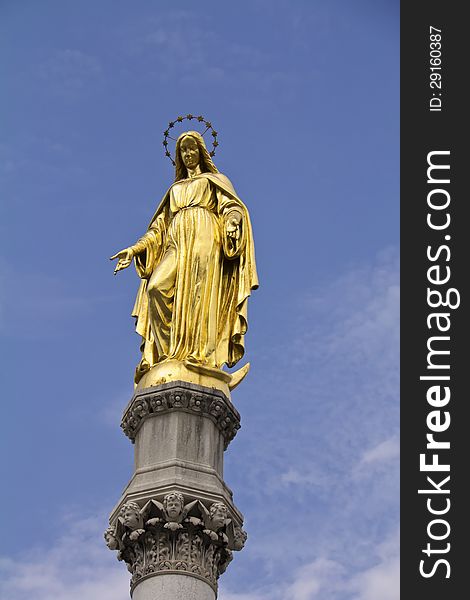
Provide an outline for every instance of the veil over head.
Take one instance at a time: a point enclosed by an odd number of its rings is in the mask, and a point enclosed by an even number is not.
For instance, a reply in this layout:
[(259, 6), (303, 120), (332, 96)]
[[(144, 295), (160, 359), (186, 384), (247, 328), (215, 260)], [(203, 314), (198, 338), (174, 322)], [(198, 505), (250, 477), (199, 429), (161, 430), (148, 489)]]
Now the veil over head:
[(203, 136), (198, 131), (186, 131), (179, 136), (176, 143), (175, 156), (175, 182), (187, 178), (187, 170), (182, 160), (180, 148), (182, 140), (186, 137), (191, 137), (196, 141), (200, 154), (200, 167), (202, 172), (218, 173), (218, 170), (214, 163), (206, 146)]

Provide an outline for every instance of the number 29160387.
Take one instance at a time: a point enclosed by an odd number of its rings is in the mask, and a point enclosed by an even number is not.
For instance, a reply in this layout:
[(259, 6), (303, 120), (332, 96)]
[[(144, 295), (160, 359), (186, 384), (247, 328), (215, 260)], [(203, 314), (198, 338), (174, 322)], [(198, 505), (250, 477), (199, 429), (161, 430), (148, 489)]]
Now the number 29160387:
[(442, 41), (441, 29), (431, 26), (429, 27), (429, 63), (430, 67), (429, 82), (430, 89), (432, 90), (432, 96), (429, 102), (429, 111), (438, 112), (442, 110)]

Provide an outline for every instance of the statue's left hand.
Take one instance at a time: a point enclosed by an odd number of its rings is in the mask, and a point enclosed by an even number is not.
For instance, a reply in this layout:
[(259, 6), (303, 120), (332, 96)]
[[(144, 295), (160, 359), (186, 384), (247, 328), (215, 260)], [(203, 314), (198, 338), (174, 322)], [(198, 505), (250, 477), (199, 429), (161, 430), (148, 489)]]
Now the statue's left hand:
[(240, 229), (241, 217), (238, 213), (234, 213), (227, 218), (226, 229), (227, 235), (231, 238), (236, 241), (240, 238)]
[(128, 267), (132, 261), (134, 254), (132, 248), (126, 248), (117, 253), (109, 259), (112, 260), (119, 259), (115, 269), (113, 274), (115, 274), (119, 271)]

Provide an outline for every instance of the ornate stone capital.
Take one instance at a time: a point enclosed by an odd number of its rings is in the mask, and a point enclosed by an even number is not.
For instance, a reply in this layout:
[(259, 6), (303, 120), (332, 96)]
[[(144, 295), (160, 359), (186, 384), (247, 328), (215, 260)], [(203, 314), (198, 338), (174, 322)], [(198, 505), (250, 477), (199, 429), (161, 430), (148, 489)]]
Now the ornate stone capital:
[(240, 416), (229, 400), (221, 391), (185, 382), (179, 381), (160, 385), (156, 387), (143, 389), (135, 393), (122, 418), (121, 426), (126, 436), (134, 442), (138, 431), (143, 421), (147, 418), (174, 411), (183, 411), (207, 417), (213, 421), (223, 436), (225, 449), (235, 436), (237, 431), (240, 427)]
[(107, 529), (104, 535), (108, 547), (112, 550), (118, 550), (117, 558), (125, 562), (131, 574), (131, 592), (144, 578), (169, 573), (185, 574), (199, 578), (208, 583), (217, 593), (217, 581), (232, 559), (232, 550), (241, 550), (246, 539), (246, 533), (229, 519), (227, 506), (219, 501), (207, 506), (198, 499), (194, 499), (185, 504), (185, 498), (179, 492), (171, 492), (163, 497), (162, 502), (152, 499), (141, 508), (134, 502), (128, 502), (123, 505), (116, 522)]

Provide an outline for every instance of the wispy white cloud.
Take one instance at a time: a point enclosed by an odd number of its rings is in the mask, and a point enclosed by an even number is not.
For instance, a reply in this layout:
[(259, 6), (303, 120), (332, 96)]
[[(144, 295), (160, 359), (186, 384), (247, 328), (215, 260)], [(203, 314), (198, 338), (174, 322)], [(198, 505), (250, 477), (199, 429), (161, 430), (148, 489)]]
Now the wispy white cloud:
[[(398, 258), (396, 251), (388, 250), (379, 255), (371, 264), (355, 267), (299, 299), (295, 322), (287, 324), (279, 346), (272, 346), (263, 358), (254, 392), (259, 397), (269, 394), (270, 419), (264, 414), (250, 415), (252, 427), (256, 427), (257, 439), (264, 441), (272, 469), (277, 471), (279, 484), (304, 482), (331, 485), (332, 478), (345, 477), (362, 459), (371, 461), (375, 455), (365, 455), (373, 448), (392, 438), (396, 440), (399, 425), (398, 383), (399, 313)], [(379, 451), (392, 452), (397, 442), (389, 442)], [(284, 362), (274, 359), (284, 355)]]
[[(294, 569), (297, 555), (317, 573), (319, 559), (336, 562), (347, 574), (363, 572), (381, 562), (374, 563), (373, 550), (396, 526), (398, 519), (398, 407), (398, 326), (399, 316), (398, 255), (392, 248), (381, 253), (371, 263), (354, 267), (298, 300), (297, 323), (288, 323), (282, 337), (282, 346), (272, 346), (258, 371), (263, 374), (253, 387), (252, 396), (266, 399), (266, 411), (246, 415), (248, 431), (232, 459), (240, 476), (232, 485), (238, 492), (242, 491), (248, 531), (252, 533), (247, 545), (253, 557), (264, 565), (266, 581), (287, 580)], [(279, 541), (279, 528), (271, 528), (273, 515), (283, 515), (289, 524)], [(272, 357), (285, 356), (285, 369), (279, 370), (280, 362)], [(327, 598), (324, 585), (320, 597)]]
[(290, 69), (280, 67), (269, 52), (257, 40), (240, 42), (239, 36), (230, 34), (226, 29), (222, 30), (216, 23), (212, 23), (215, 17), (208, 12), (202, 20), (200, 11), (180, 10), (169, 10), (157, 18), (152, 17), (139, 24), (133, 22), (131, 40), (127, 39), (130, 31), (125, 32), (129, 58), (147, 66), (146, 75), (173, 86), (178, 85), (203, 85), (207, 82), (233, 89), (237, 103), (244, 101), (240, 91), (245, 88), (256, 89), (263, 93), (269, 93), (275, 89), (277, 102), (288, 95), (296, 94), (293, 88), (302, 79)]
[[(362, 361), (370, 359), (374, 368), (387, 366), (396, 367), (398, 356), (396, 352), (399, 338), (399, 273), (398, 254), (395, 248), (386, 248), (368, 264), (353, 266), (334, 280), (320, 285), (299, 299), (299, 305), (302, 319), (308, 318), (308, 328), (304, 326), (303, 333), (297, 339), (295, 355), (299, 364), (311, 363), (313, 357), (323, 362), (331, 358), (336, 358), (339, 351), (341, 358), (348, 356), (348, 363), (368, 368)], [(393, 357), (392, 363), (387, 365), (389, 357)]]
[[(282, 340), (298, 350), (294, 380), (286, 376), (294, 370), (291, 362), (284, 373), (263, 374), (258, 396), (269, 393), (266, 411), (246, 415), (246, 432), (235, 453), (226, 455), (233, 467), (227, 481), (236, 491), (236, 501), (247, 517), (248, 545), (221, 580), (220, 600), (398, 600), (398, 540), (395, 533), (398, 516), (398, 403), (398, 332), (398, 271), (396, 255), (390, 251), (380, 256), (373, 264), (354, 269), (302, 300), (302, 328), (292, 328), (291, 339)], [(52, 547), (1, 561), (4, 574), (3, 594), (11, 600), (58, 598), (58, 600), (127, 598), (128, 575), (123, 565), (115, 564), (113, 555), (101, 547), (101, 534), (96, 522), (85, 520), (62, 536)], [(118, 420), (122, 407), (115, 406), (106, 417)], [(307, 332), (316, 323), (316, 336)]]
[(220, 600), (274, 600), (276, 595), (270, 594), (267, 592), (240, 593), (227, 591), (222, 586), (218, 598)]
[(337, 560), (333, 560), (322, 555), (310, 562), (298, 566), (290, 578), (279, 581), (276, 586), (255, 588), (251, 593), (239, 593), (235, 591), (227, 592), (223, 584), (219, 600), (347, 600), (399, 600), (399, 555), (398, 534), (396, 530), (392, 535), (376, 546), (371, 548), (367, 566), (356, 569), (351, 569)]
[[(25, 548), (18, 558), (0, 558), (0, 597), (10, 600), (48, 600), (52, 598), (59, 600), (129, 600), (129, 578), (126, 570), (105, 547), (102, 535), (103, 524), (98, 517), (93, 517), (67, 521), (59, 524), (59, 528), (63, 533), (48, 547)], [(58, 526), (56, 522), (51, 520), (51, 526)]]
[(399, 589), (400, 565), (398, 555), (385, 560), (356, 576), (351, 583), (350, 588), (356, 593), (355, 600), (376, 600), (380, 597), (380, 600), (398, 600), (400, 596)]
[(308, 470), (301, 471), (290, 466), (289, 469), (281, 474), (280, 481), (283, 484), (293, 484), (305, 486), (312, 486), (318, 488), (326, 488), (332, 480), (327, 475), (314, 465), (310, 465)]
[(378, 444), (364, 453), (360, 461), (360, 465), (367, 465), (387, 462), (398, 458), (399, 454), (399, 441), (398, 436), (393, 436)]
[[(26, 550), (17, 558), (0, 558), (0, 596), (9, 600), (51, 600), (83, 600), (129, 600), (129, 575), (124, 565), (116, 561), (115, 553), (107, 550), (102, 537), (103, 522), (99, 516), (76, 519), (71, 518), (59, 524), (62, 534), (47, 547), (37, 547)], [(226, 585), (223, 576), (220, 582), (219, 600), (350, 600), (398, 600), (399, 567), (398, 562), (398, 536), (394, 535), (370, 550), (372, 558), (367, 566), (354, 571), (337, 561), (322, 555), (310, 562), (298, 565), (291, 576), (279, 581), (274, 585), (256, 585), (256, 580), (249, 582), (252, 591), (240, 591)]]
[(65, 48), (57, 51), (40, 65), (37, 71), (39, 80), (50, 90), (56, 93), (61, 94), (72, 95), (83, 91), (88, 85), (97, 83), (102, 72), (102, 66), (97, 58), (77, 49)]
[[(323, 596), (325, 592), (331, 595), (331, 593), (343, 574), (341, 566), (337, 563), (331, 560), (324, 558), (319, 558), (314, 561), (297, 569), (295, 580), (286, 588), (286, 598), (289, 600), (312, 600)], [(330, 585), (335, 582), (334, 586)]]
[(399, 583), (400, 572), (399, 551), (399, 544), (398, 529), (390, 537), (377, 547), (377, 559), (375, 563), (368, 568), (354, 575), (350, 580), (347, 587), (354, 593), (353, 600), (398, 600), (400, 596)]

